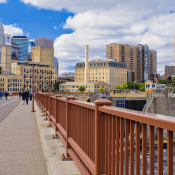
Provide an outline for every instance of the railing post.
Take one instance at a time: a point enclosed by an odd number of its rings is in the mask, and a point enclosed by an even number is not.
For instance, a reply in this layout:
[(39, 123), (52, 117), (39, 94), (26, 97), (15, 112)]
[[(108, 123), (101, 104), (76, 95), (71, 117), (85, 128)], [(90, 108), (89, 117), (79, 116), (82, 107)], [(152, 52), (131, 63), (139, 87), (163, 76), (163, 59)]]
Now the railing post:
[(55, 96), (55, 122), (56, 120), (55, 124), (56, 124), (55, 136), (52, 137), (57, 137), (56, 131), (57, 133), (58, 129), (57, 125), (59, 116), (58, 113), (58, 99), (56, 98), (60, 98), (63, 96), (59, 94)]
[(113, 103), (108, 100), (104, 99), (100, 99), (94, 102), (95, 106), (95, 175), (104, 174), (105, 174), (105, 115), (104, 113), (100, 113), (98, 109), (99, 106), (105, 106), (103, 105), (109, 106)]
[(75, 97), (73, 96), (68, 96), (66, 99), (66, 133), (67, 131), (66, 140), (66, 157), (68, 158), (69, 157), (68, 153), (68, 149), (72, 148), (71, 147), (69, 143), (68, 142), (68, 138), (71, 137), (71, 132), (70, 134), (71, 129), (70, 131), (71, 123), (71, 111), (70, 107), (69, 100), (75, 100)]

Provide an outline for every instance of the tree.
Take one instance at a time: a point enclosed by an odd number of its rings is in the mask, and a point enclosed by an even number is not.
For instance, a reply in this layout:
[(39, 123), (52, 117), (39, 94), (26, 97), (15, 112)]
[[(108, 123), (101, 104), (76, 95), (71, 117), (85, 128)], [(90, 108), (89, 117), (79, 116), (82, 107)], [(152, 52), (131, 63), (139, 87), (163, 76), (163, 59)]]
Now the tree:
[(81, 86), (77, 89), (81, 92), (84, 92), (86, 88), (84, 87), (86, 86)]
[(175, 81), (175, 76), (171, 79), (174, 81)]
[(56, 82), (53, 86), (55, 90), (56, 88), (59, 92), (59, 85), (66, 82), (67, 81), (60, 81), (58, 82)]
[(105, 90), (103, 88), (99, 88), (99, 91), (102, 92)]
[(134, 89), (134, 81), (128, 81), (127, 84), (129, 89)]
[(58, 92), (58, 89), (53, 89), (52, 92)]
[(173, 83), (173, 80), (171, 79), (172, 80), (168, 80), (168, 84)]
[(157, 81), (161, 84), (167, 84), (167, 81), (163, 80), (159, 80)]
[(121, 89), (121, 87), (120, 86), (116, 86), (115, 89)]
[(121, 89), (128, 89), (128, 84), (127, 83), (123, 83), (121, 86)]

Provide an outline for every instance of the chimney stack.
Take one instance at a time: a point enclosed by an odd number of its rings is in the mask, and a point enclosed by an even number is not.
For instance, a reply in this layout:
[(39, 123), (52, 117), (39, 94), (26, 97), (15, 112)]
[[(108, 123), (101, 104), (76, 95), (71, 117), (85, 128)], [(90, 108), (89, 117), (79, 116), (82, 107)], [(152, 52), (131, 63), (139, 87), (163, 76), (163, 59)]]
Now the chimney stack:
[(84, 83), (86, 83), (86, 85), (89, 81), (89, 60), (88, 62), (89, 54), (89, 47), (87, 44), (85, 47), (85, 68), (84, 79)]
[(56, 83), (58, 80), (58, 63), (57, 61), (56, 72)]

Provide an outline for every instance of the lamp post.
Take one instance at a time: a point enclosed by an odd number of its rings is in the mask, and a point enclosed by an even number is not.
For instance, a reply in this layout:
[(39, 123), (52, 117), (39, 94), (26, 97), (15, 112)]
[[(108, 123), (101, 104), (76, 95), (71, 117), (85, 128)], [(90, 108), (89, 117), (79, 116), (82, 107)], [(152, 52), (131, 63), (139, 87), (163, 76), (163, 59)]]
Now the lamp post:
[(35, 112), (34, 107), (34, 56), (32, 52), (33, 67), (33, 89), (32, 98), (33, 96), (32, 101), (32, 108), (31, 112)]

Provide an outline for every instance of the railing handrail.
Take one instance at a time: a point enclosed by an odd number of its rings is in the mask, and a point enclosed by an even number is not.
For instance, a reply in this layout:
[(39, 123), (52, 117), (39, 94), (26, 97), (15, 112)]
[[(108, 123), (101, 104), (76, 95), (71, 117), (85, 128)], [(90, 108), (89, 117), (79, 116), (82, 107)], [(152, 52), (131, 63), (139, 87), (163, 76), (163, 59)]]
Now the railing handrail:
[(125, 109), (111, 106), (99, 106), (99, 110), (100, 112), (104, 112), (112, 115), (119, 116), (123, 118), (128, 119), (139, 122), (153, 126), (160, 127), (158, 128), (166, 129), (171, 131), (175, 131), (175, 117), (168, 116), (157, 114), (150, 113), (139, 111), (129, 109)]

